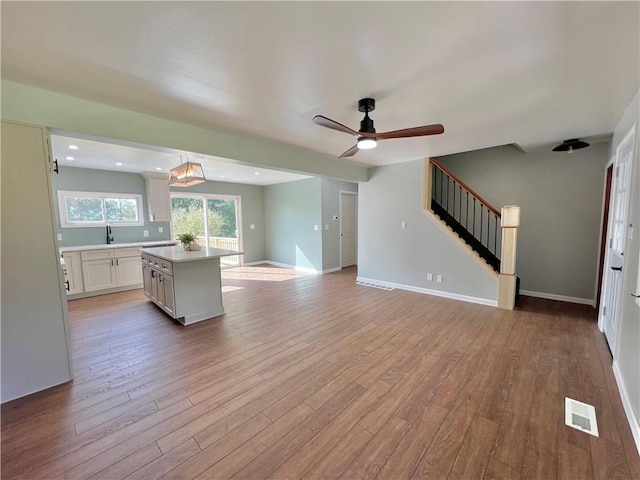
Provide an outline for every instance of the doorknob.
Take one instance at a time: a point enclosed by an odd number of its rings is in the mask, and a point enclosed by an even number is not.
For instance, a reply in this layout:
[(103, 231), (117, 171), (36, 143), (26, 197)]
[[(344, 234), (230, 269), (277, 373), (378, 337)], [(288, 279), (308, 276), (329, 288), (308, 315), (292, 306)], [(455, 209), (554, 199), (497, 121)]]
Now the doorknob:
[(622, 271), (622, 266), (618, 267), (611, 267), (612, 270), (618, 271)]

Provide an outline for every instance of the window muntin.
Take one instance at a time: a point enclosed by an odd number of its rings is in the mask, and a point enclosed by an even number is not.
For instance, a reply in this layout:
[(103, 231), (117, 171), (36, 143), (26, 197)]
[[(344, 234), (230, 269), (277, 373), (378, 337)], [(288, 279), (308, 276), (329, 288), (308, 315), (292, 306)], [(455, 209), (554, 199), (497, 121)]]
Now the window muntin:
[(116, 226), (144, 226), (142, 211), (142, 195), (136, 194), (93, 192), (58, 191), (58, 202), (61, 226), (63, 228), (92, 227), (104, 226), (108, 224)]

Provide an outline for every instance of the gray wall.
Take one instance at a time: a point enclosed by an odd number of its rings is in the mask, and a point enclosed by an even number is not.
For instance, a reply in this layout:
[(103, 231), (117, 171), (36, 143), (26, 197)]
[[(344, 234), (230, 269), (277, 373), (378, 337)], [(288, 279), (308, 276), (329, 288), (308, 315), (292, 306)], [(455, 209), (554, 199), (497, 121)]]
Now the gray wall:
[(62, 288), (62, 275), (55, 237), (48, 166), (44, 148), (44, 134), (40, 128), (2, 123), (2, 165), (1, 188), (2, 195), (1, 312), (1, 401), (5, 402), (68, 381), (71, 377), (65, 295)]
[[(55, 207), (56, 231), (62, 235), (62, 240), (58, 242), (60, 246), (73, 246), (106, 244), (106, 238), (105, 227), (61, 228), (57, 194), (59, 190), (139, 194), (143, 195), (144, 213), (144, 226), (113, 226), (112, 231), (116, 243), (170, 240), (170, 222), (150, 222), (146, 197), (145, 180), (140, 174), (60, 166), (60, 174), (51, 176), (54, 193), (53, 198)], [(144, 237), (143, 230), (148, 230), (150, 236)], [(158, 227), (163, 227), (163, 233), (159, 233)]]
[(505, 146), (437, 158), (480, 195), (497, 208), (507, 205), (519, 205), (521, 209), (521, 226), (518, 232), (517, 272), (521, 279), (521, 290), (592, 300), (595, 293), (605, 166), (609, 159), (608, 144), (600, 143), (570, 154), (553, 152), (548, 149), (534, 151), (526, 154), (510, 146)]
[(622, 307), (620, 317), (618, 333), (619, 341), (615, 361), (617, 367), (635, 417), (636, 425), (640, 424), (640, 308), (629, 293), (638, 293), (636, 282), (639, 274), (640, 236), (640, 135), (638, 128), (640, 121), (640, 89), (630, 104), (615, 130), (611, 145), (611, 156), (615, 155), (615, 150), (618, 144), (635, 124), (636, 128), (635, 137), (635, 152), (631, 192), (631, 204), (628, 222), (636, 226), (633, 237), (625, 246), (622, 289)]
[[(266, 259), (275, 262), (322, 271), (322, 238), (321, 183), (320, 178), (312, 178), (303, 180), (267, 186), (265, 188), (265, 219)], [(314, 231), (314, 225), (318, 225), (319, 231)]]
[[(260, 186), (221, 182), (209, 181), (186, 188), (175, 187), (170, 189), (172, 193), (197, 193), (231, 195), (241, 196), (241, 211), (243, 234), (243, 240), (244, 262), (253, 262), (265, 260), (266, 256), (265, 247), (265, 227), (264, 204), (264, 187)], [(255, 229), (250, 229), (251, 224), (255, 225)]]
[[(493, 278), (455, 243), (430, 219), (422, 213), (422, 193), (423, 161), (419, 160), (370, 169), (370, 178), (368, 182), (359, 184), (358, 213), (358, 275), (365, 278), (472, 297), (495, 301), (497, 284)], [(428, 272), (443, 275), (443, 283), (429, 282), (425, 278)], [(401, 229), (401, 221), (407, 221), (407, 229)]]
[[(341, 264), (340, 251), (340, 191), (358, 192), (358, 185), (350, 182), (343, 182), (326, 179), (321, 179), (321, 186), (322, 208), (322, 270), (328, 270), (339, 268)], [(334, 215), (338, 215), (338, 220), (333, 220)], [(328, 230), (324, 229), (326, 225), (330, 226)]]

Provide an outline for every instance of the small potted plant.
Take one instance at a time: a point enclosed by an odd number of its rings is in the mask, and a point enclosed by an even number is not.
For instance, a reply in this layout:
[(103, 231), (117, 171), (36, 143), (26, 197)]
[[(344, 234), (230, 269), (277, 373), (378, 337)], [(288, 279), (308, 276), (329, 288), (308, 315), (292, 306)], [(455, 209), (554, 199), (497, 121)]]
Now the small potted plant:
[(190, 233), (185, 233), (178, 235), (177, 239), (179, 239), (183, 246), (184, 250), (193, 251), (200, 250), (200, 246), (196, 243), (196, 236)]

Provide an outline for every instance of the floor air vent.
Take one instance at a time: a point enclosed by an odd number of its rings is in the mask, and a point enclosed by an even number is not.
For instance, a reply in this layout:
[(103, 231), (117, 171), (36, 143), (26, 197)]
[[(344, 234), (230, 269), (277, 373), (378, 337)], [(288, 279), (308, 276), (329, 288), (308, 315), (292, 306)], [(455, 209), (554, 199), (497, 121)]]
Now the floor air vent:
[(358, 285), (375, 288), (380, 289), (387, 291), (391, 291), (395, 289), (394, 288), (377, 284), (369, 283), (360, 281), (356, 281), (357, 286)]
[(591, 405), (586, 404), (570, 398), (565, 397), (565, 421), (566, 425), (597, 437), (599, 436), (596, 418), (595, 408)]

